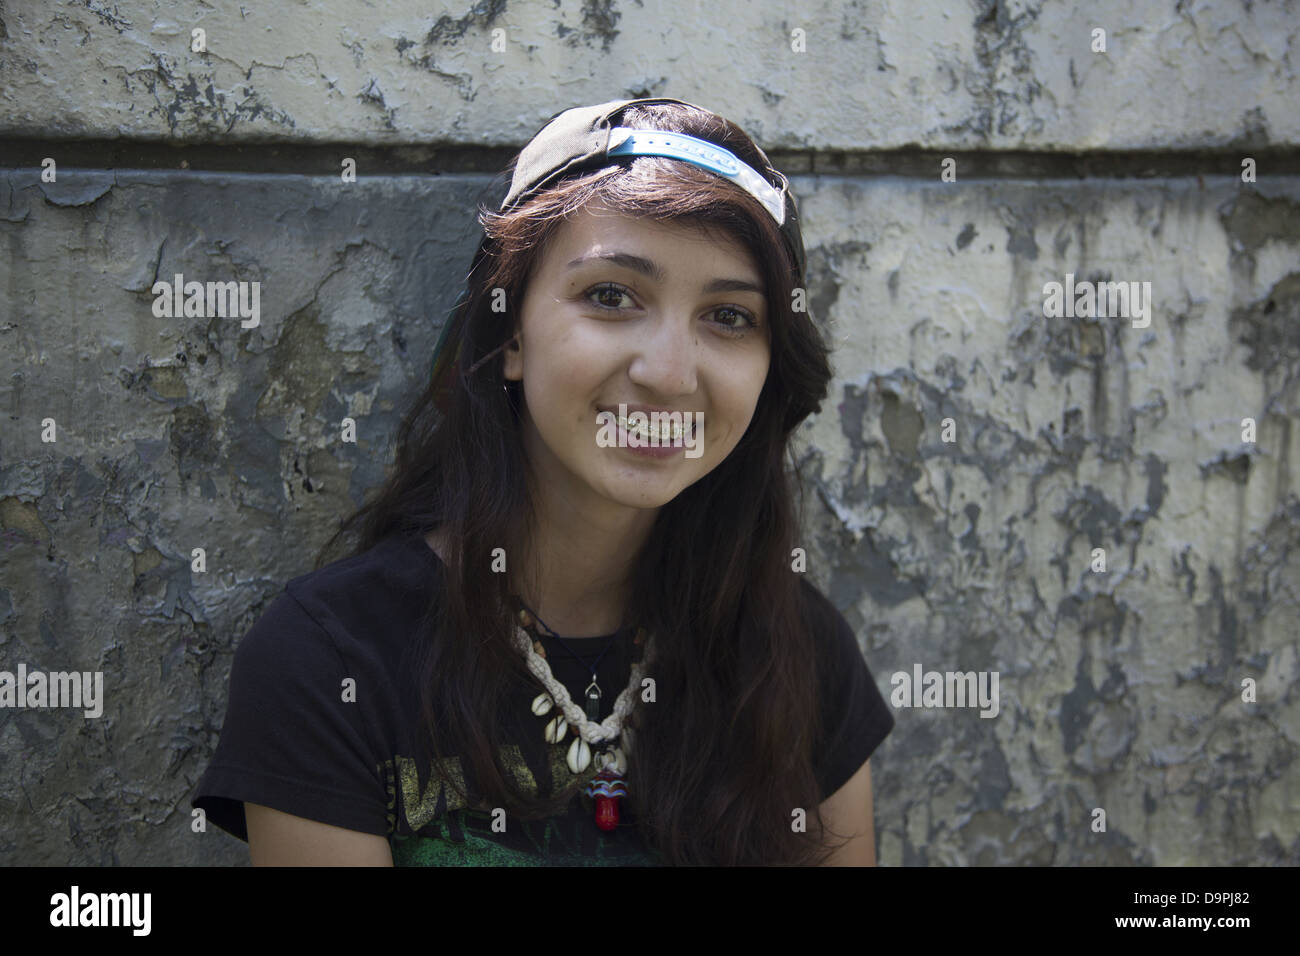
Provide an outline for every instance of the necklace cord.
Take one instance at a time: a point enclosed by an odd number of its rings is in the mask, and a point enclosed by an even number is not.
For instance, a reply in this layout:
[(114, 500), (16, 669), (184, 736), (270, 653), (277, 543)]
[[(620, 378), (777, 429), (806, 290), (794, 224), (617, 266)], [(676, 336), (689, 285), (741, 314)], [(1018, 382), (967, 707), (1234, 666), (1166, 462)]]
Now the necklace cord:
[(586, 669), (591, 672), (593, 683), (596, 679), (596, 672), (601, 662), (613, 645), (618, 636), (626, 630), (626, 626), (621, 627), (610, 636), (604, 649), (594, 663), (590, 665), (567, 644), (563, 638), (541, 619), (539, 615), (520, 598), (516, 595), (516, 599), (523, 608), (528, 611), (532, 618), (546, 630), (548, 634), (558, 640), (563, 648)]

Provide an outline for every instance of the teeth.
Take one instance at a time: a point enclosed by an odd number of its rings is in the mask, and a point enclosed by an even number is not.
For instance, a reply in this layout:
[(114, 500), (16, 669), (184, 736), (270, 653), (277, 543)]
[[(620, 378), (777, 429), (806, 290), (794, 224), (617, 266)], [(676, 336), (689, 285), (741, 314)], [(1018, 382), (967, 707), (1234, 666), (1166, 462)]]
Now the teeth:
[[(633, 433), (645, 438), (654, 438), (661, 441), (666, 437), (659, 429), (649, 424), (642, 426), (631, 426), (626, 417), (619, 415), (617, 419), (620, 426), (629, 433)], [(677, 423), (670, 423), (671, 436), (669, 440), (675, 442), (681, 441), (688, 429)]]

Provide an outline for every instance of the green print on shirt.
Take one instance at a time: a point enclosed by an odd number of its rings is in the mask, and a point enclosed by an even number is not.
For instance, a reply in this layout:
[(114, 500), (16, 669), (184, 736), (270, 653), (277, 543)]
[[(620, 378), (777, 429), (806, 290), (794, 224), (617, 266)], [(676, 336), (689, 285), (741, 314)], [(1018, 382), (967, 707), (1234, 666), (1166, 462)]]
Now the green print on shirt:
[[(596, 827), (593, 807), (577, 793), (595, 774), (594, 766), (578, 776), (568, 771), (562, 746), (548, 748), (551, 777), (574, 795), (565, 813), (542, 820), (526, 821), (507, 819), (507, 833), (493, 831), (491, 812), (467, 807), (463, 798), (443, 781), (434, 777), (422, 788), (414, 759), (399, 755), (379, 765), (379, 773), (386, 780), (389, 838), (395, 866), (521, 866), (653, 865), (656, 861), (629, 827), (620, 827), (618, 834), (607, 834)], [(506, 744), (497, 751), (503, 771), (525, 792), (537, 794), (537, 781), (517, 744)], [(466, 780), (459, 758), (445, 758), (443, 764), (452, 780), (463, 789)]]
[(649, 853), (632, 850), (624, 845), (607, 844), (601, 839), (594, 839), (590, 853), (559, 849), (569, 842), (561, 832), (574, 822), (584, 824), (599, 833), (593, 819), (576, 821), (569, 815), (538, 821), (512, 821), (506, 825), (521, 829), (535, 849), (531, 851), (509, 847), (496, 842), (502, 835), (491, 831), (492, 814), (481, 811), (461, 810), (449, 814), (449, 830), (453, 825), (463, 833), (462, 842), (454, 842), (447, 833), (440, 838), (422, 835), (390, 838), (394, 866), (623, 866), (654, 865), (655, 861)]
[[(390, 834), (397, 831), (396, 806), (400, 790), (403, 819), (406, 827), (414, 834), (437, 817), (440, 801), (445, 801), (443, 808), (448, 813), (467, 807), (462, 794), (466, 788), (465, 774), (459, 757), (445, 758), (439, 763), (456, 787), (449, 786), (440, 776), (432, 775), (429, 784), (422, 789), (415, 760), (398, 754), (391, 760), (385, 761), (376, 768), (386, 782), (388, 801), (388, 825)], [(506, 774), (525, 793), (535, 795), (539, 792), (537, 782), (518, 745), (508, 744), (498, 748), (498, 759)], [(552, 779), (557, 781), (569, 779), (573, 793), (595, 775), (594, 767), (583, 775), (575, 777), (569, 772), (562, 756), (557, 749), (550, 754)]]

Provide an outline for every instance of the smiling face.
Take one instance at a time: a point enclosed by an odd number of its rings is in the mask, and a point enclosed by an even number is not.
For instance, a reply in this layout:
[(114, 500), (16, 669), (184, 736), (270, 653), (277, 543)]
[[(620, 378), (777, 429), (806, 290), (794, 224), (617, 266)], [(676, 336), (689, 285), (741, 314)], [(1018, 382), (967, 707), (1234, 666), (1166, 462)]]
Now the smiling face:
[[(736, 241), (692, 228), (629, 218), (593, 202), (559, 228), (535, 266), (521, 306), (517, 344), (505, 350), (505, 378), (523, 382), (523, 441), (542, 494), (559, 493), (569, 508), (597, 516), (622, 508), (657, 509), (714, 469), (737, 445), (752, 419), (770, 362), (770, 317), (757, 264), (746, 248)], [(601, 447), (603, 411), (619, 412), (619, 405), (683, 413), (682, 420), (703, 426), (689, 440), (696, 448), (674, 448), (668, 457), (650, 457), (625, 447)]]

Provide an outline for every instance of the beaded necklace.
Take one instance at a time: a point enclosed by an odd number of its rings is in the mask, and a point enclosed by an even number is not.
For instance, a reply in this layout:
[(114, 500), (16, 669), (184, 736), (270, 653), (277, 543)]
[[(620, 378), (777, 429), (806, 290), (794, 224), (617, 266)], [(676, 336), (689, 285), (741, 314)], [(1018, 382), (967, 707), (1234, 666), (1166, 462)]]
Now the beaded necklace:
[[(519, 605), (514, 640), (530, 670), (548, 688), (533, 699), (531, 709), (536, 716), (545, 717), (557, 706), (560, 712), (547, 721), (542, 735), (548, 744), (560, 744), (571, 729), (574, 735), (566, 756), (566, 764), (574, 775), (584, 772), (594, 761), (598, 772), (582, 792), (596, 801), (596, 823), (602, 830), (611, 831), (617, 826), (619, 817), (617, 799), (627, 796), (625, 775), (632, 746), (632, 731), (622, 726), (635, 705), (635, 692), (652, 655), (652, 639), (642, 627), (636, 627), (634, 642), (643, 651), (632, 668), (628, 686), (617, 696), (612, 714), (597, 724), (602, 693), (598, 684), (596, 670), (604, 656), (625, 628), (616, 631), (595, 663), (590, 666), (516, 596)], [(591, 672), (592, 678), (584, 693), (584, 711), (573, 701), (566, 687), (554, 677), (546, 660), (546, 652), (535, 629), (538, 624), (560, 643), (562, 647)]]

